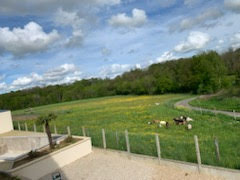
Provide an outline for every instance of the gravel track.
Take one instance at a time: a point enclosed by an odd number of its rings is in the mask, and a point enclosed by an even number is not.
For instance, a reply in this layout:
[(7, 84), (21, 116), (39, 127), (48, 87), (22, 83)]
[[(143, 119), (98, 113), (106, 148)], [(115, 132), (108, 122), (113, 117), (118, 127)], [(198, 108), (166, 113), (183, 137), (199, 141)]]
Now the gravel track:
[[(180, 101), (176, 103), (175, 102), (175, 107), (183, 107), (193, 110), (200, 111), (211, 112), (217, 114), (222, 114), (234, 117), (234, 116), (236, 117), (240, 117), (240, 113), (236, 112), (235, 113), (233, 112), (218, 110), (213, 110), (204, 108), (196, 107), (189, 105), (189, 101), (190, 102), (198, 98), (199, 97), (193, 97), (195, 98), (191, 98)], [(209, 95), (202, 95), (204, 96), (200, 96), (200, 98), (203, 98), (207, 96), (209, 97)]]

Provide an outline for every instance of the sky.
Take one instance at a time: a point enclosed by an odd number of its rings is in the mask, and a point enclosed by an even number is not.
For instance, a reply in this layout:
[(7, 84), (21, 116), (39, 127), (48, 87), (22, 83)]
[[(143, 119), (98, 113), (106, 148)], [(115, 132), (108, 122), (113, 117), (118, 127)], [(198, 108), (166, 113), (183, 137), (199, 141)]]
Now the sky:
[(113, 78), (127, 71), (137, 68), (145, 68), (151, 64), (193, 55), (208, 50), (214, 50), (220, 53), (230, 48), (236, 49), (240, 47), (240, 0), (80, 0), (36, 0), (0, 0), (0, 94), (4, 93), (39, 86), (43, 86), (67, 83), (72, 83), (78, 80), (92, 78)]

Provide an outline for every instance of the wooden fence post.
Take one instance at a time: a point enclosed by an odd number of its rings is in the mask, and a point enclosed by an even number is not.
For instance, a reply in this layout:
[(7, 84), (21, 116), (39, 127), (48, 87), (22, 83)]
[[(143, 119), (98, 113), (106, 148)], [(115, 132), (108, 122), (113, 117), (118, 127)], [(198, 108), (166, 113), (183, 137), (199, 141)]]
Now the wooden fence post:
[(21, 131), (21, 128), (19, 120), (18, 123), (18, 130)]
[(218, 140), (215, 136), (214, 141), (215, 147), (216, 157), (219, 162), (220, 160), (220, 156), (219, 145)]
[(26, 122), (25, 123), (25, 131), (28, 131), (28, 126)]
[(118, 132), (116, 130), (116, 140), (117, 148), (119, 148), (119, 141)]
[(82, 132), (84, 137), (86, 137), (85, 127), (82, 127)]
[(33, 128), (35, 133), (36, 132), (37, 132), (36, 124), (34, 123)]
[(198, 140), (198, 138), (195, 134), (194, 138), (196, 151), (198, 166), (198, 170), (200, 174), (201, 168), (201, 158), (199, 145)]
[(130, 145), (129, 140), (128, 132), (129, 131), (125, 130), (125, 137), (126, 141), (127, 151), (129, 153), (131, 153), (130, 149)]
[(46, 133), (46, 129), (44, 124), (43, 127), (43, 132)]
[(236, 113), (234, 109), (233, 112), (235, 121), (236, 119)]
[(103, 148), (106, 149), (106, 140), (105, 131), (106, 130), (102, 129), (102, 134), (103, 144)]
[(67, 126), (67, 130), (68, 136), (71, 136), (71, 130), (69, 126)]
[(57, 134), (57, 128), (55, 123), (54, 126), (54, 133)]
[(159, 135), (157, 134), (155, 135), (156, 145), (157, 151), (159, 162), (160, 164), (161, 156), (161, 150), (160, 146)]

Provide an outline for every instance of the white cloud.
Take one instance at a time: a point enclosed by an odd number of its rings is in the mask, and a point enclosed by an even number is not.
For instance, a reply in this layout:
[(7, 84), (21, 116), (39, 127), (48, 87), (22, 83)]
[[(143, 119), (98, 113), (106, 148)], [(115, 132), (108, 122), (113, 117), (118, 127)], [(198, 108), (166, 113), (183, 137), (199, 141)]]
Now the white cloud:
[(74, 28), (75, 29), (77, 29), (81, 27), (85, 20), (84, 19), (79, 17), (78, 13), (75, 11), (66, 11), (61, 8), (59, 8), (55, 14), (55, 16), (54, 21), (55, 21), (57, 25), (64, 26), (70, 26)]
[(25, 28), (20, 28), (18, 27), (11, 30), (8, 27), (0, 28), (0, 52), (7, 52), (11, 53), (16, 56), (20, 56), (24, 55), (38, 52), (46, 50), (49, 46), (53, 44), (58, 40), (59, 36), (58, 32), (55, 30), (49, 33), (45, 33), (40, 25), (34, 22), (30, 22), (23, 27)]
[(103, 6), (105, 5), (110, 6), (120, 4), (121, 0), (10, 0), (12, 1), (6, 0), (1, 0), (0, 13), (9, 14), (24, 14), (22, 15), (31, 14), (41, 14), (46, 15), (44, 14), (54, 12), (59, 8), (63, 7), (66, 9), (78, 9), (83, 7), (84, 5), (85, 7), (89, 6), (93, 7), (98, 6)]
[(32, 73), (30, 76), (20, 77), (15, 80), (12, 82), (12, 86), (17, 88), (18, 87), (22, 88), (23, 86), (23, 88), (33, 84), (34, 83), (42, 80), (42, 77), (39, 75), (35, 73)]
[(179, 58), (177, 57), (172, 53), (174, 52), (169, 51), (165, 51), (167, 52), (164, 52), (161, 56), (156, 59), (156, 63), (157, 61), (158, 63), (170, 60), (172, 60)]
[(66, 75), (73, 74), (77, 72), (78, 72), (78, 68), (73, 64), (65, 64), (61, 65), (61, 66), (50, 70), (44, 74), (43, 75), (43, 80), (46, 82), (54, 83), (52, 82), (56, 81), (62, 81), (63, 77)]
[(221, 38), (218, 42), (218, 44), (223, 44), (224, 42), (223, 38), (222, 40)]
[(224, 0), (224, 4), (226, 8), (237, 13), (240, 13), (240, 0)]
[(144, 10), (137, 9), (133, 9), (132, 12), (132, 17), (127, 16), (126, 13), (122, 13), (117, 15), (112, 16), (110, 20), (109, 19), (109, 24), (115, 27), (135, 28), (143, 26), (146, 22), (147, 20), (147, 16)]
[(240, 48), (240, 32), (239, 32), (235, 34), (234, 35), (231, 39), (232, 44), (232, 48), (235, 50), (239, 48)]
[(100, 76), (103, 77), (108, 77), (113, 78), (117, 76), (122, 74), (123, 73), (128, 71), (133, 68), (135, 68), (132, 65), (128, 64), (113, 64), (109, 66), (105, 66), (100, 69)]
[(190, 33), (186, 40), (182, 42), (176, 46), (175, 46), (174, 50), (177, 52), (183, 52), (183, 53), (192, 51), (201, 49), (205, 47), (208, 43), (210, 40), (210, 36), (208, 34), (196, 31), (194, 31)]
[(210, 8), (203, 12), (199, 15), (196, 17), (186, 18), (181, 20), (180, 23), (175, 23), (170, 25), (170, 31), (183, 31), (188, 29), (192, 29), (194, 27), (211, 27), (217, 23), (213, 21), (223, 16), (223, 12), (220, 10), (216, 8)]
[(57, 25), (62, 26), (68, 26), (72, 27), (72, 35), (65, 40), (64, 45), (69, 46), (67, 47), (72, 47), (76, 46), (81, 45), (82, 42), (84, 38), (84, 34), (81, 28), (82, 28), (83, 24), (84, 24), (85, 20), (84, 18), (80, 18), (77, 12), (75, 11), (70, 12), (66, 11), (65, 11), (61, 8), (56, 12), (54, 20)]
[(5, 82), (1, 82), (3, 83), (0, 83), (0, 92), (3, 91), (5, 91), (7, 87), (6, 83)]
[(31, 73), (30, 75), (26, 76), (20, 77), (15, 80), (9, 85), (9, 89), (12, 90), (16, 90), (29, 88), (37, 86), (42, 86), (59, 84), (68, 83), (72, 83), (77, 80), (81, 80), (81, 73), (77, 67), (73, 64), (64, 64), (60, 66), (52, 69), (48, 71), (41, 75), (40, 75), (36, 73)]

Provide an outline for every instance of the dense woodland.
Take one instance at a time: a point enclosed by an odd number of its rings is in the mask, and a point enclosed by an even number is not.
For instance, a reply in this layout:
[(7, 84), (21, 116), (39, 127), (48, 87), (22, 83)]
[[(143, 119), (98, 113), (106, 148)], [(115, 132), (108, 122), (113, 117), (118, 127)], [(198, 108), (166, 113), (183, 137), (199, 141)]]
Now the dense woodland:
[(174, 60), (152, 65), (145, 69), (135, 69), (113, 79), (91, 79), (78, 81), (72, 84), (59, 85), (44, 87), (36, 87), (34, 88), (0, 95), (0, 109), (9, 109), (13, 110), (49, 104), (82, 99), (106, 96), (121, 95), (148, 95), (170, 93), (192, 93), (196, 94), (213, 93), (221, 89), (236, 86), (240, 86), (240, 49), (235, 51), (231, 50), (220, 55), (216, 52), (213, 51), (201, 53), (190, 58), (185, 58), (177, 60)]

